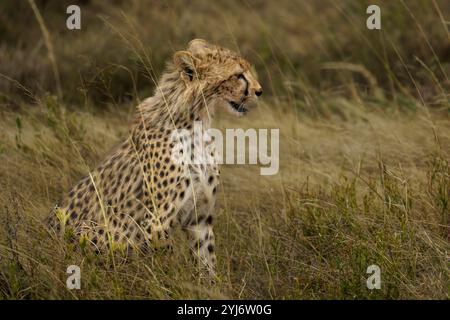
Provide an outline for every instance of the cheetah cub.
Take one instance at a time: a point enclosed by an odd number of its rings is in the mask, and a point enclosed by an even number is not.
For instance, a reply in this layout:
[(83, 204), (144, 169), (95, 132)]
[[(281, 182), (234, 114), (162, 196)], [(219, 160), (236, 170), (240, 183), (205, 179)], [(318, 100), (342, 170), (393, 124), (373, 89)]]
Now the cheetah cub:
[[(254, 104), (262, 93), (262, 88), (250, 71), (250, 64), (238, 55), (230, 50), (197, 39), (190, 42), (186, 50), (176, 52), (157, 85), (153, 96), (145, 100), (138, 106), (134, 124), (127, 139), (102, 162), (99, 166), (72, 188), (60, 205), (55, 207), (50, 218), (50, 225), (57, 229), (70, 228), (76, 237), (87, 239), (98, 251), (117, 243), (131, 249), (157, 247), (166, 243), (175, 227), (179, 226), (186, 233), (192, 253), (198, 258), (198, 262), (214, 274), (215, 261), (213, 223), (215, 215), (214, 209), (219, 173), (218, 164), (187, 161), (181, 161), (172, 154), (179, 141), (186, 141), (184, 137), (173, 133), (181, 131), (194, 134), (194, 123), (200, 120), (202, 125), (201, 140), (191, 144), (193, 148), (201, 144), (200, 150), (208, 150), (208, 155), (215, 156), (214, 141), (208, 134), (204, 134), (211, 124), (211, 118), (217, 108), (224, 108), (236, 116), (241, 116)], [(183, 153), (183, 148), (178, 151)]]

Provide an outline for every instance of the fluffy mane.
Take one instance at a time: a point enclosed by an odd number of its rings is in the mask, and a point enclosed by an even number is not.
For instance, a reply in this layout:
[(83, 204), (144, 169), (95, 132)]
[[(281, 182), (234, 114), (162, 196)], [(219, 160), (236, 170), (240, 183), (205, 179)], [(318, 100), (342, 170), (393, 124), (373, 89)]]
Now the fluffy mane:
[(187, 84), (182, 77), (180, 72), (173, 62), (169, 62), (162, 76), (155, 89), (152, 97), (146, 99), (137, 107), (137, 111), (135, 117), (135, 124), (139, 124), (144, 121), (146, 125), (155, 126), (170, 123), (174, 120), (179, 118), (187, 114), (193, 114), (198, 115), (202, 109), (206, 108), (208, 97), (205, 81), (198, 81)]

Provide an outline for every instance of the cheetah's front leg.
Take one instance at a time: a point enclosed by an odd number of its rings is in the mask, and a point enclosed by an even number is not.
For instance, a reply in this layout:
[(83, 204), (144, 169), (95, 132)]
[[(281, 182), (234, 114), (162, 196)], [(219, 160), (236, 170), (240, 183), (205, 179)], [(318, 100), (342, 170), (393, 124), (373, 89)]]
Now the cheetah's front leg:
[(198, 260), (201, 269), (206, 268), (211, 276), (215, 276), (216, 255), (215, 254), (215, 243), (212, 222), (213, 218), (212, 215), (199, 215), (187, 226), (184, 229), (188, 236), (191, 251)]

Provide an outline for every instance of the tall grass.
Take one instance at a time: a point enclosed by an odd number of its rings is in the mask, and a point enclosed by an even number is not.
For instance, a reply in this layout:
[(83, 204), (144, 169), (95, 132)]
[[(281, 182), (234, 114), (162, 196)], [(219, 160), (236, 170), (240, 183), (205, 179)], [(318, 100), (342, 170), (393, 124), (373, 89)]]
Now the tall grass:
[[(41, 222), (57, 198), (85, 172), (85, 162), (93, 166), (110, 147), (117, 143), (127, 128), (120, 111), (99, 116), (63, 110), (54, 123), (55, 112), (50, 98), (47, 104), (20, 116), (20, 127), (15, 113), (4, 111), (1, 123), (6, 133), (1, 137), (2, 225), (5, 231), (1, 233), (1, 296), (7, 298), (448, 298), (449, 270), (448, 266), (449, 232), (448, 222), (450, 173), (449, 156), (450, 128), (448, 118), (431, 117), (421, 112), (396, 114), (386, 111), (371, 111), (365, 106), (364, 113), (351, 115), (351, 121), (333, 119), (321, 120), (295, 115), (289, 105), (272, 106), (264, 103), (237, 126), (242, 127), (281, 127), (281, 166), (279, 176), (261, 177), (256, 166), (225, 167), (219, 199), (220, 205), (216, 228), (219, 281), (211, 287), (195, 278), (195, 266), (191, 264), (183, 236), (178, 234), (173, 256), (156, 251), (153, 255), (125, 257), (118, 253), (113, 266), (108, 254), (96, 255), (88, 249), (48, 233)], [(81, 265), (82, 273), (82, 291), (70, 291), (65, 288), (66, 269), (69, 264)], [(365, 284), (367, 267), (372, 264), (380, 265), (382, 272), (382, 290), (370, 291)], [(229, 128), (237, 125), (234, 119), (222, 114), (218, 122), (221, 126)]]
[[(382, 1), (382, 31), (365, 30), (365, 1), (217, 1), (171, 2), (119, 1), (107, 4), (84, 1), (82, 5), (82, 31), (65, 31), (65, 9), (69, 2), (37, 1), (34, 13), (28, 3), (4, 2), (0, 3), (0, 37), (0, 76), (0, 297), (5, 299), (230, 298), (307, 299), (330, 298), (449, 299), (450, 127), (448, 89), (449, 45), (448, 26), (450, 9), (445, 1)], [(215, 284), (205, 283), (196, 275), (183, 234), (176, 234), (173, 255), (158, 251), (148, 255), (96, 254), (82, 243), (71, 243), (44, 228), (43, 220), (66, 191), (92, 168), (127, 134), (136, 102), (152, 93), (154, 76), (158, 78), (169, 55), (197, 36), (236, 49), (253, 63), (265, 91), (262, 104), (245, 118), (236, 119), (219, 112), (214, 125), (220, 128), (280, 128), (280, 173), (274, 176), (260, 176), (258, 166), (225, 166), (222, 171), (216, 232), (219, 276)], [(66, 268), (73, 263), (82, 267), (82, 290), (66, 289)], [(366, 268), (373, 263), (381, 267), (381, 290), (368, 290)], [(50, 50), (57, 58), (63, 99), (59, 97)], [(43, 15), (33, 29), (21, 21), (35, 21), (36, 9)], [(46, 28), (53, 40), (38, 40)]]
[(56, 59), (50, 34), (46, 26), (42, 16), (34, 0), (29, 0), (30, 7), (31, 7), (38, 23), (40, 27), (48, 53), (48, 57), (50, 61), (55, 80), (56, 85), (56, 89), (59, 97), (62, 97), (62, 93), (59, 72)]

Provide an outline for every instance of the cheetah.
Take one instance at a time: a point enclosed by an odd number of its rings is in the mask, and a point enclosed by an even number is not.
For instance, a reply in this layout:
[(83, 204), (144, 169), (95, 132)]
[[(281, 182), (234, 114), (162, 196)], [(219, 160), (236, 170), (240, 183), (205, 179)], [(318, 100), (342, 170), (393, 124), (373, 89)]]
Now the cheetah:
[(186, 50), (176, 52), (157, 85), (153, 96), (140, 103), (129, 135), (99, 166), (74, 186), (52, 213), (50, 223), (55, 229), (70, 228), (75, 236), (85, 239), (99, 251), (115, 243), (122, 244), (127, 248), (157, 247), (166, 243), (176, 227), (181, 227), (187, 237), (191, 251), (199, 263), (213, 273), (216, 262), (213, 226), (217, 188), (219, 183), (219, 169), (216, 163), (192, 163), (188, 161), (176, 161), (172, 154), (177, 142), (173, 134), (181, 129), (193, 134), (193, 123), (200, 120), (203, 129), (199, 143), (206, 147), (211, 156), (215, 156), (214, 141), (208, 134), (203, 135), (210, 126), (215, 111), (222, 107), (237, 116), (242, 116), (255, 105), (262, 92), (261, 86), (252, 74), (249, 63), (231, 50), (212, 44), (200, 39), (190, 41)]

